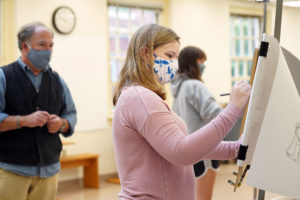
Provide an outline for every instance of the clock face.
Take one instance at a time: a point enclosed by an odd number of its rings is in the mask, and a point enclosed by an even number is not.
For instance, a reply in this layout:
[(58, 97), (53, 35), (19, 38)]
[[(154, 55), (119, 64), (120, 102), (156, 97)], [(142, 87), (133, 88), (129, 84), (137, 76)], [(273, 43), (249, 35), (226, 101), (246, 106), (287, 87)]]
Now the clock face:
[(52, 19), (53, 25), (57, 32), (61, 33), (62, 34), (68, 34), (72, 32), (75, 27), (76, 23), (76, 16), (74, 12), (71, 8), (64, 6), (60, 7), (59, 7), (54, 11)]

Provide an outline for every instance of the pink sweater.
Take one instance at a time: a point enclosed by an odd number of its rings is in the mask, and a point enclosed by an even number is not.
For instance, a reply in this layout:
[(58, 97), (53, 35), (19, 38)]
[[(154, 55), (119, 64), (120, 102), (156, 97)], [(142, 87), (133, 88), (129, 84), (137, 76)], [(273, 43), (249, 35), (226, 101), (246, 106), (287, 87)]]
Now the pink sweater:
[(182, 119), (172, 112), (166, 103), (155, 93), (150, 90), (140, 86), (131, 86), (123, 90), (117, 104), (113, 120), (113, 132), (114, 148), (116, 159), (118, 172), (121, 183), (121, 191), (118, 199), (147, 200), (194, 200), (195, 195), (194, 188), (194, 173), (192, 167), (193, 164), (203, 159), (217, 159), (217, 160), (234, 158), (239, 147), (239, 142), (226, 142), (222, 141), (237, 120), (241, 114), (241, 110), (232, 104), (229, 104), (218, 116), (205, 126), (192, 134), (188, 135), (187, 127)]

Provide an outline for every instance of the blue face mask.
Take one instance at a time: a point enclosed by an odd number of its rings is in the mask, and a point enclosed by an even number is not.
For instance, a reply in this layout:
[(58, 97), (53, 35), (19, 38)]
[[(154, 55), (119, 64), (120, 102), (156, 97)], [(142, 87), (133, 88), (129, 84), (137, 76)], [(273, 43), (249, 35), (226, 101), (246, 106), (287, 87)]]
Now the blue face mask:
[(52, 51), (48, 50), (37, 50), (33, 49), (27, 42), (27, 44), (30, 48), (30, 50), (27, 55), (27, 57), (30, 61), (34, 67), (40, 70), (41, 70), (45, 69), (48, 65), (50, 61), (52, 55)]
[(164, 59), (159, 57), (155, 54), (154, 53), (155, 60), (153, 68), (154, 70), (155, 75), (157, 79), (161, 84), (165, 84), (171, 81), (178, 69), (178, 61), (177, 59), (169, 60)]
[(198, 63), (198, 65), (201, 75), (204, 73), (205, 65), (201, 63)]

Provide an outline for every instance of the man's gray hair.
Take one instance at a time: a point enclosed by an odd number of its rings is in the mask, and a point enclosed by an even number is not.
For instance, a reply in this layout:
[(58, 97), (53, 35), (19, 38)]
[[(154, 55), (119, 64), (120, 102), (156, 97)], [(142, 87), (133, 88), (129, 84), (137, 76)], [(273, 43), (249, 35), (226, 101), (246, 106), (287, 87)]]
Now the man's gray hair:
[(53, 33), (47, 26), (40, 22), (32, 22), (34, 23), (30, 23), (23, 26), (18, 33), (17, 38), (18, 36), (18, 46), (21, 51), (22, 49), (22, 43), (25, 42), (29, 42), (32, 35), (34, 34), (36, 26), (37, 27), (44, 27), (48, 29), (51, 33), (53, 38)]

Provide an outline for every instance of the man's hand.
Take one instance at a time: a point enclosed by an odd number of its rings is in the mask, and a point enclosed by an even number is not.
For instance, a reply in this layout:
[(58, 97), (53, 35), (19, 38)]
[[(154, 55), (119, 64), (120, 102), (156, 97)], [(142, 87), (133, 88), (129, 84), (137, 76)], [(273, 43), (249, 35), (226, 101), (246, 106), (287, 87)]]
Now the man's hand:
[(36, 127), (43, 127), (47, 122), (50, 116), (48, 112), (44, 111), (37, 111), (33, 113), (28, 115), (22, 116), (21, 115), (20, 122), (21, 127), (27, 127), (31, 128)]
[(63, 123), (63, 119), (56, 115), (52, 114), (51, 114), (47, 122), (47, 125), (49, 133), (55, 133), (59, 131), (59, 130), (62, 126), (64, 122)]

